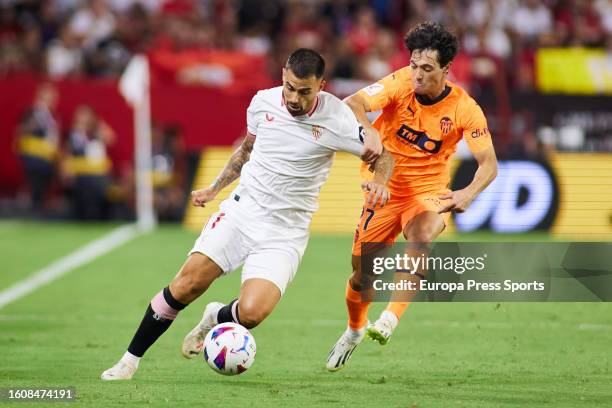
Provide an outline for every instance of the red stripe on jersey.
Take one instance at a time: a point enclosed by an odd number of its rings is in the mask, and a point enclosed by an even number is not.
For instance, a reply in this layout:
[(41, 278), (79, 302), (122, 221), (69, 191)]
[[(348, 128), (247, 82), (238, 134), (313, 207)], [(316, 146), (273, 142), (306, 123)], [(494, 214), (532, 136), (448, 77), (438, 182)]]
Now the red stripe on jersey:
[(317, 95), (316, 98), (314, 105), (313, 103), (313, 106), (308, 113), (308, 116), (312, 116), (312, 115), (316, 109), (319, 103), (319, 98)]

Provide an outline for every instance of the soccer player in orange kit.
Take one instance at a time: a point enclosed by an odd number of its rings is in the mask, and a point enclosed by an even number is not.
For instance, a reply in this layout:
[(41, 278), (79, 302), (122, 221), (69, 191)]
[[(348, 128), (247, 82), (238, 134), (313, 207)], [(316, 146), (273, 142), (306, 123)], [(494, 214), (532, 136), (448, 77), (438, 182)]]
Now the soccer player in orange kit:
[[(377, 135), (395, 160), (395, 168), (388, 185), (392, 198), (383, 208), (365, 205), (355, 236), (352, 254), (353, 271), (346, 288), (346, 300), (349, 318), (348, 327), (335, 344), (327, 360), (327, 370), (336, 371), (345, 366), (354, 350), (366, 335), (385, 345), (410, 302), (404, 301), (391, 301), (374, 324), (368, 325), (367, 315), (369, 303), (363, 300), (360, 292), (364, 290), (360, 263), (362, 243), (393, 243), (400, 233), (416, 248), (426, 248), (444, 229), (452, 212), (464, 212), (477, 195), (491, 183), (497, 174), (497, 161), (486, 119), (479, 105), (460, 87), (446, 79), (458, 49), (458, 40), (439, 23), (425, 22), (412, 29), (405, 37), (405, 45), (411, 54), (410, 65), (398, 70), (344, 100), (351, 108), (368, 136)], [(454, 154), (457, 144), (463, 137), (478, 163), (478, 168), (471, 183), (464, 189), (452, 191), (448, 188), (450, 180), (449, 159)], [(383, 110), (372, 125), (365, 112)], [(413, 271), (415, 277), (422, 277), (426, 271)]]

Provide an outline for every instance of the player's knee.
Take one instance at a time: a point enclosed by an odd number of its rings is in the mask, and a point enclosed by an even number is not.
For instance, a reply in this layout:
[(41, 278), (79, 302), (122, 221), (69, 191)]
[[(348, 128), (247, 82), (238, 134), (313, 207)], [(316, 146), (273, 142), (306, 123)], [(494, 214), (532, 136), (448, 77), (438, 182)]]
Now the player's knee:
[(430, 229), (426, 228), (415, 228), (409, 230), (406, 235), (406, 240), (413, 243), (417, 243), (429, 245), (435, 238), (434, 232)]
[(190, 303), (193, 299), (197, 298), (201, 294), (203, 290), (200, 284), (195, 280), (191, 277), (182, 276), (178, 276), (170, 283), (170, 288), (175, 297), (180, 301), (186, 303)]
[(361, 269), (361, 257), (356, 255), (352, 255), (351, 262), (353, 273), (353, 275), (358, 274), (360, 273)]
[(180, 272), (173, 280), (170, 286), (172, 293), (176, 296), (178, 300), (185, 303), (189, 303), (202, 294), (216, 277), (207, 273), (198, 263), (187, 263)]
[(353, 255), (352, 258), (352, 267), (353, 271), (349, 279), (349, 283), (352, 289), (356, 291), (361, 291), (363, 288), (363, 282), (361, 270), (361, 257)]
[(260, 324), (267, 316), (268, 312), (259, 307), (255, 304), (250, 302), (245, 302), (241, 301), (238, 305), (238, 314), (240, 323), (245, 327), (249, 329), (253, 328)]
[(353, 271), (349, 279), (349, 283), (352, 289), (359, 292), (372, 288), (373, 283), (376, 277), (373, 270), (367, 268), (364, 270), (362, 270), (361, 265), (361, 256), (353, 256)]

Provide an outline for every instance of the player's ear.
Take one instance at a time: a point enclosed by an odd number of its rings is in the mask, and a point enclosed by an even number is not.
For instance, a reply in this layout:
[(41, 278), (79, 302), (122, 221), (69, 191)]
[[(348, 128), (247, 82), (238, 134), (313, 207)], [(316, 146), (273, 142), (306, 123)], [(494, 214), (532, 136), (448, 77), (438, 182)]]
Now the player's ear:
[(284, 66), (282, 69), (282, 79), (283, 85), (286, 81), (286, 69)]
[(324, 88), (326, 84), (326, 80), (324, 79), (322, 79), (319, 86), (319, 90), (317, 91), (322, 91)]
[(452, 61), (448, 63), (443, 69), (443, 71), (444, 75), (448, 75), (450, 71), (450, 69), (452, 65)]

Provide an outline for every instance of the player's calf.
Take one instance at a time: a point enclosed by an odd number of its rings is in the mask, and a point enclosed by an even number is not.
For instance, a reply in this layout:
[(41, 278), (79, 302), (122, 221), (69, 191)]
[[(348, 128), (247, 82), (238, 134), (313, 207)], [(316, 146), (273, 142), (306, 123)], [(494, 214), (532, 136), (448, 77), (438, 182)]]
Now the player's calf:
[(147, 308), (139, 326), (129, 346), (127, 351), (118, 363), (114, 366), (102, 373), (101, 379), (106, 380), (114, 380), (131, 379), (138, 367), (139, 361), (148, 349), (169, 327), (175, 319), (179, 312), (187, 306), (175, 299), (168, 286), (154, 296)]
[(220, 323), (227, 321), (232, 321), (240, 324), (250, 329), (255, 327), (261, 323), (274, 309), (282, 295), (281, 291), (275, 283), (269, 280), (260, 278), (250, 278), (243, 282), (239, 298), (231, 310), (232, 313), (223, 314), (223, 309), (220, 313), (220, 318), (224, 317), (229, 320), (218, 321)]
[(214, 280), (221, 276), (222, 272), (221, 268), (206, 255), (199, 253), (192, 253), (179, 272), (174, 278), (169, 286), (170, 289), (179, 301), (188, 304), (195, 300), (205, 292)]
[(237, 313), (237, 319), (240, 324), (249, 329), (253, 328), (257, 326), (267, 317), (271, 310), (265, 310), (256, 306), (253, 302), (248, 303), (244, 301), (239, 301), (236, 309)]
[(221, 275), (222, 271), (212, 260), (203, 254), (195, 253), (190, 256), (170, 285), (153, 297), (129, 346), (127, 352), (117, 364), (102, 374), (102, 380), (130, 379), (137, 369), (139, 360), (144, 354), (169, 327), (182, 309), (203, 293), (217, 277)]

